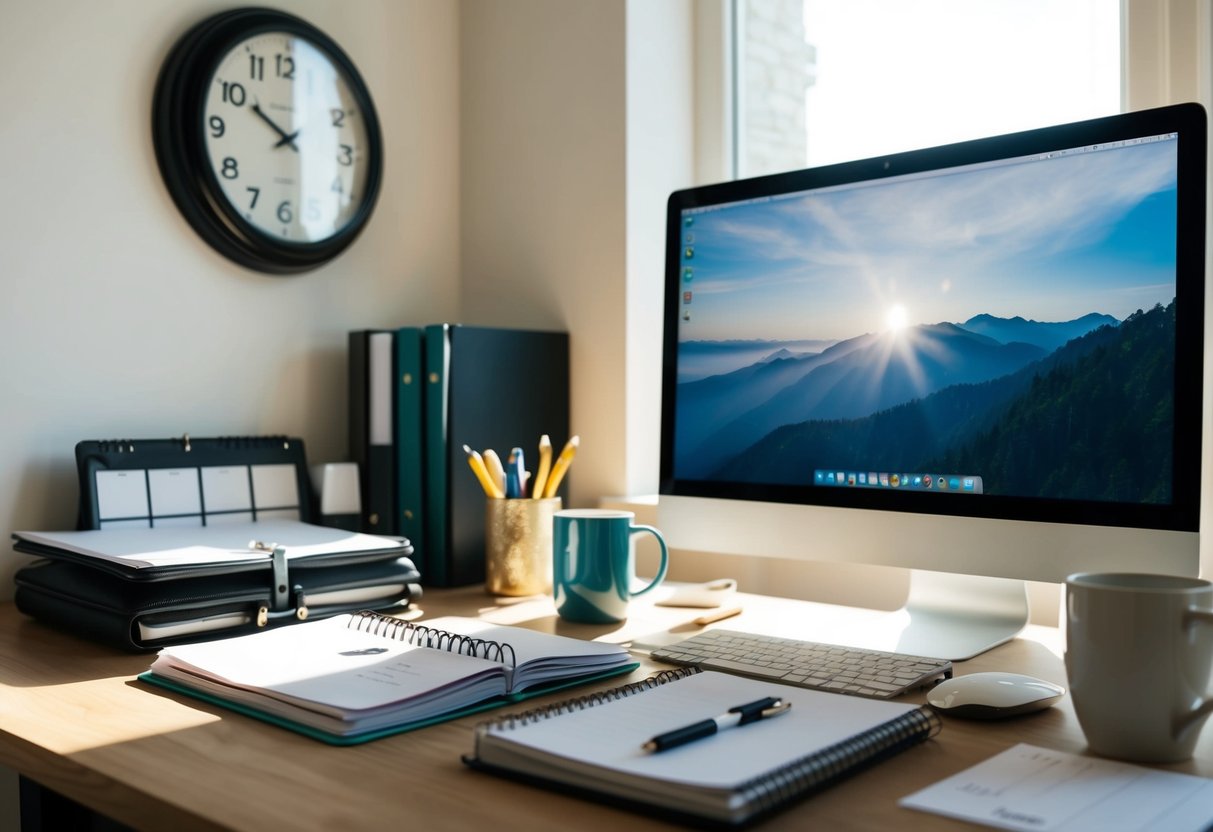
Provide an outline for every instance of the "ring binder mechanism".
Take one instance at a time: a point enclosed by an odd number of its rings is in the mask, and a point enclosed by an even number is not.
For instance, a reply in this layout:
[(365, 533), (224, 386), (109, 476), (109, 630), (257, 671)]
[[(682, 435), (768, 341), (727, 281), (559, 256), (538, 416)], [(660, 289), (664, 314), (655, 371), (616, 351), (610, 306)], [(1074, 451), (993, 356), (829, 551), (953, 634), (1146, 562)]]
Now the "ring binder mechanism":
[(116, 439), (78, 442), (75, 451), (80, 488), (77, 532), (15, 532), (15, 550), (47, 559), (21, 567), (15, 577), (17, 607), (27, 614), (125, 649), (141, 650), (267, 628), (364, 609), (394, 609), (420, 597), (419, 574), (410, 558), (414, 549), (408, 540), (359, 534), (311, 524), (310, 482), (302, 440), (282, 435), (196, 438), (187, 433), (175, 438), (154, 440)]
[[(844, 696), (693, 668), (683, 668), (657, 673), (648, 679), (531, 710), (492, 719), (475, 726), (473, 753), (462, 758), (470, 767), (540, 786), (551, 787), (652, 815), (654, 811), (693, 825), (748, 825), (858, 770), (937, 735), (942, 722), (930, 707)], [(752, 723), (743, 731), (725, 731), (684, 748), (656, 755), (639, 753), (645, 739), (695, 718), (710, 718), (744, 701), (773, 694), (795, 705), (777, 721)]]
[[(290, 586), (288, 564), (285, 547), (277, 544), (267, 544), (255, 540), (249, 542), (249, 548), (269, 552), (271, 556), (271, 578), (272, 608), (264, 606), (259, 608), (257, 619), (257, 627), (265, 627), (271, 619), (294, 617), (301, 621), (306, 620), (309, 614), (302, 585)], [(293, 594), (295, 604), (290, 603)]]

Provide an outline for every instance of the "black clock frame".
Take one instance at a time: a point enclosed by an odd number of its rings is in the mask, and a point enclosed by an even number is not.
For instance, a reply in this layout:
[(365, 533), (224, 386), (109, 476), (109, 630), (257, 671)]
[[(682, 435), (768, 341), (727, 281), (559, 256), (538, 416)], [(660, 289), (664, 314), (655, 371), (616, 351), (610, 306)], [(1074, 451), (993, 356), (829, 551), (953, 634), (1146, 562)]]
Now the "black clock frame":
[[(159, 169), (172, 198), (188, 222), (203, 239), (223, 255), (245, 267), (270, 274), (285, 275), (309, 271), (333, 259), (353, 242), (364, 228), (377, 201), (382, 179), (382, 140), (377, 115), (367, 87), (348, 55), (330, 38), (310, 23), (287, 13), (267, 8), (248, 7), (223, 12), (205, 19), (188, 30), (172, 48), (161, 69), (154, 92), (152, 119), (153, 142)], [(317, 242), (289, 242), (268, 235), (245, 220), (228, 201), (211, 166), (205, 143), (204, 109), (206, 93), (217, 65), (236, 43), (265, 32), (282, 32), (306, 39), (326, 53), (345, 76), (365, 125), (368, 146), (366, 152), (367, 175), (359, 206), (348, 224), (331, 238)]]

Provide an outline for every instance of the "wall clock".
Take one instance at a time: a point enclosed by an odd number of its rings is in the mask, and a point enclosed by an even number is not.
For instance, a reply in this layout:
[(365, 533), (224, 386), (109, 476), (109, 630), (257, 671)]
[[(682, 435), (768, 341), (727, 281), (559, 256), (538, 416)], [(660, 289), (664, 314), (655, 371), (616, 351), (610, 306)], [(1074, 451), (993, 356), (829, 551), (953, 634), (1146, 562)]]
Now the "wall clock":
[(161, 69), (153, 97), (153, 140), (159, 168), (171, 196), (191, 226), (216, 250), (246, 267), (275, 275), (307, 271), (331, 260), (352, 243), (369, 220), (380, 188), (383, 167), (381, 134), (372, 99), (354, 64), (334, 41), (308, 22), (284, 12), (261, 8), (238, 8), (209, 17), (190, 29), (172, 48)]

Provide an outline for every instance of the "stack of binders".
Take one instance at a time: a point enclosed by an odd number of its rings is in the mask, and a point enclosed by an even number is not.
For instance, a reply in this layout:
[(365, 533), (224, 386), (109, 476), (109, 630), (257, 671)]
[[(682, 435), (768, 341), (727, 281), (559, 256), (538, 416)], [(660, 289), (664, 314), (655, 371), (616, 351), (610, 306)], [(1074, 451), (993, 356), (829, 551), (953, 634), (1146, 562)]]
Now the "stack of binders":
[(349, 334), (350, 456), (360, 465), (363, 532), (403, 535), (413, 542), (415, 562), (426, 586), (457, 586), (483, 582), (485, 555), (485, 494), (468, 468), (462, 447), (503, 449), (534, 445), (544, 433), (556, 444), (569, 438), (569, 354), (567, 333), (438, 324), (392, 330), (360, 330)]

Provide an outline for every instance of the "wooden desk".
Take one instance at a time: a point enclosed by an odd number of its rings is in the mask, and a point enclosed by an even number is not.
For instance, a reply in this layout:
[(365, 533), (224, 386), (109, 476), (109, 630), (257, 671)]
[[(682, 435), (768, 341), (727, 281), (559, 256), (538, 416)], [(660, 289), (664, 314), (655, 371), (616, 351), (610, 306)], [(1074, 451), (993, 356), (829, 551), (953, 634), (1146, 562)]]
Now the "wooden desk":
[[(515, 829), (567, 831), (573, 818), (577, 829), (665, 829), (669, 826), (640, 816), (474, 772), (460, 764), (480, 715), (351, 748), (335, 748), (257, 721), (138, 683), (134, 677), (150, 665), (150, 656), (121, 654), (52, 630), (19, 614), (11, 604), (0, 604), (0, 763), (98, 812), (139, 829), (207, 830), (228, 829), (267, 832), (274, 830)], [(897, 807), (898, 799), (1021, 741), (1078, 753), (1085, 745), (1068, 699), (1049, 711), (999, 723), (973, 723), (949, 718), (937, 738), (845, 781), (768, 821), (762, 829), (877, 829), (911, 825), (916, 829), (962, 829), (969, 825)], [(498, 605), (478, 588), (428, 592), (421, 606), (425, 616), (481, 614), (494, 621), (618, 643), (689, 622), (703, 611), (636, 605), (629, 623), (617, 628), (571, 625), (557, 619), (547, 598)], [(1014, 670), (1065, 683), (1057, 631), (1031, 627), (1025, 636), (957, 667), (958, 673), (992, 669)], [(747, 612), (720, 625), (760, 631), (776, 622), (783, 631), (801, 621), (809, 631), (848, 613), (835, 608), (779, 599), (741, 596)], [(1171, 768), (1213, 777), (1213, 731), (1206, 731), (1196, 759)], [(658, 667), (646, 659), (634, 679)]]

